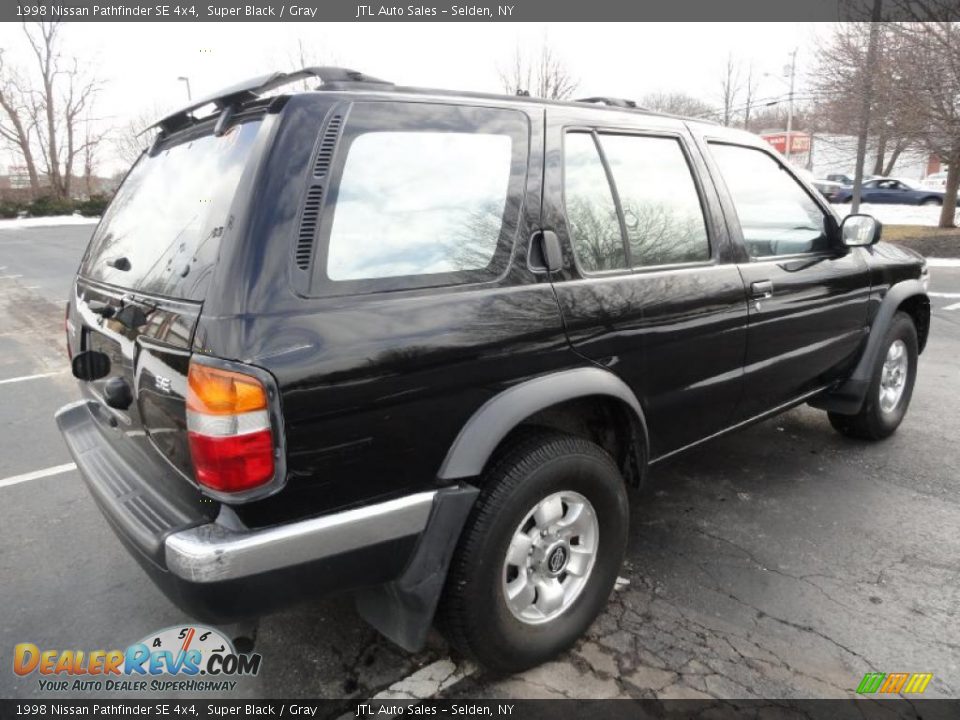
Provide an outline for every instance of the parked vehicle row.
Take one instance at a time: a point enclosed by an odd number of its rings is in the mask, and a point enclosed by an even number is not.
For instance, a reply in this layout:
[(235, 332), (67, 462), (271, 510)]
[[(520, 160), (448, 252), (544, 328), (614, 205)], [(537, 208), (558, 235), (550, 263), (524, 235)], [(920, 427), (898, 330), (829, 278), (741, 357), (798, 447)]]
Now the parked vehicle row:
[[(861, 190), (861, 202), (875, 204), (896, 204), (930, 206), (942, 206), (944, 201), (946, 172), (929, 176), (922, 184), (900, 178), (881, 177), (869, 175), (864, 177)], [(824, 179), (811, 179), (813, 184), (830, 203), (848, 203), (852, 201), (854, 177), (844, 174), (828, 174)]]
[[(863, 182), (861, 190), (861, 201), (865, 203), (878, 204), (892, 204), (942, 206), (944, 201), (944, 192), (922, 187), (917, 184), (907, 180), (891, 178), (876, 178)], [(851, 202), (853, 195), (853, 187), (848, 187), (834, 193), (831, 202), (840, 203)]]

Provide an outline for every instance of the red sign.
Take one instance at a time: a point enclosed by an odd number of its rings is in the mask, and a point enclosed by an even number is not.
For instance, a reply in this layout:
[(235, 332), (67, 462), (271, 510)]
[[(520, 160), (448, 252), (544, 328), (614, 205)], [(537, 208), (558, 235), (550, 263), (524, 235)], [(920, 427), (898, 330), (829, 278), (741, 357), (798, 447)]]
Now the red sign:
[(787, 147), (787, 133), (783, 132), (779, 133), (764, 134), (761, 137), (773, 147), (783, 154), (805, 153), (810, 151), (810, 135), (804, 132), (799, 132), (795, 131), (790, 133), (790, 148)]

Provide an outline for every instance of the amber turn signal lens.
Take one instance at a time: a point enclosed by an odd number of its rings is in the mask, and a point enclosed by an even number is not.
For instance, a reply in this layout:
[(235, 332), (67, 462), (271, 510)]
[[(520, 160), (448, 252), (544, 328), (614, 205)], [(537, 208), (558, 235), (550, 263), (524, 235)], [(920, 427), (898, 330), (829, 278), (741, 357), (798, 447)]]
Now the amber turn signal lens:
[(192, 362), (189, 367), (188, 378), (187, 409), (195, 412), (214, 415), (231, 415), (267, 409), (268, 405), (267, 397), (264, 387), (256, 378), (240, 373), (216, 368)]

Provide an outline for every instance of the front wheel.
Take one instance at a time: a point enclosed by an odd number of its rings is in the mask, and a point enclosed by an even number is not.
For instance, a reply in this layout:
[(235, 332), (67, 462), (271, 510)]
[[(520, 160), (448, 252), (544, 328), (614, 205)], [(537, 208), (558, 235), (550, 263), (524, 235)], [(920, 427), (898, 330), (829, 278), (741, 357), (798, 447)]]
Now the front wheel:
[(626, 544), (629, 512), (624, 480), (612, 459), (602, 448), (582, 438), (539, 430), (506, 452), (484, 477), (484, 485), (456, 549), (439, 610), (439, 625), (453, 646), (492, 671), (517, 672), (549, 660), (573, 644), (581, 636), (605, 606), (617, 578)]
[(860, 439), (877, 440), (890, 436), (900, 425), (909, 405), (917, 373), (918, 345), (916, 328), (911, 317), (899, 311), (894, 316), (884, 340), (883, 351), (875, 364), (871, 381), (866, 397), (860, 411), (855, 415), (843, 415), (833, 412), (827, 413), (832, 426), (842, 434)]
[(921, 202), (921, 205), (926, 206), (938, 206), (943, 205), (941, 201), (935, 198), (927, 198)]

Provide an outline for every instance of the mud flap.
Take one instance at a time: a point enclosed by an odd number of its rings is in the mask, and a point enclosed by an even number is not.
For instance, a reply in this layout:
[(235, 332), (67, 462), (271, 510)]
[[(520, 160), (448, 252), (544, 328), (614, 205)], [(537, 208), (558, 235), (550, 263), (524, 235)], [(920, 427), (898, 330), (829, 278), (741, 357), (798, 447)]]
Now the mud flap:
[(475, 486), (465, 484), (439, 491), (436, 496), (427, 526), (420, 538), (409, 564), (399, 578), (384, 585), (358, 592), (355, 597), (357, 610), (364, 619), (386, 637), (407, 651), (416, 652), (424, 646), (446, 578), (449, 565), (463, 526), (479, 492)]

